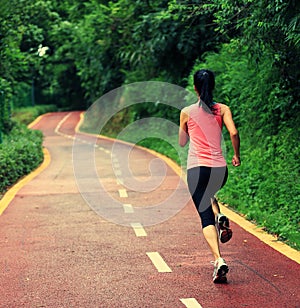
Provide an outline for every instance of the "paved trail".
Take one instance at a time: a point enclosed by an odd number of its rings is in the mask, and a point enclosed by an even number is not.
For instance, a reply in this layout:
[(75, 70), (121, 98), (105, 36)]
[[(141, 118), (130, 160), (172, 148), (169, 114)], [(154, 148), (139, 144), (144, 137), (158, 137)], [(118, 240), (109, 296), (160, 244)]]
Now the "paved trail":
[[(230, 267), (227, 285), (213, 285), (211, 258), (201, 233), (199, 219), (191, 201), (186, 202), (189, 194), (176, 172), (149, 153), (138, 148), (131, 148), (129, 166), (122, 160), (127, 155), (129, 146), (125, 144), (115, 144), (111, 141), (81, 134), (75, 135), (75, 127), (79, 121), (80, 113), (50, 113), (41, 118), (33, 128), (42, 130), (45, 136), (44, 144), (50, 153), (51, 161), (48, 167), (20, 190), (0, 217), (0, 299), (0, 307), (114, 307), (167, 307), (211, 308), (220, 307), (300, 307), (300, 285), (299, 264), (278, 252), (247, 232), (236, 224), (232, 223), (234, 236), (230, 242), (222, 246), (223, 255)], [(92, 163), (94, 167), (95, 174), (88, 174)], [(160, 181), (160, 185), (154, 190), (152, 186)], [(160, 180), (161, 171), (167, 175)], [(95, 157), (92, 162), (89, 158), (92, 153)], [(173, 196), (175, 190), (180, 193)]]

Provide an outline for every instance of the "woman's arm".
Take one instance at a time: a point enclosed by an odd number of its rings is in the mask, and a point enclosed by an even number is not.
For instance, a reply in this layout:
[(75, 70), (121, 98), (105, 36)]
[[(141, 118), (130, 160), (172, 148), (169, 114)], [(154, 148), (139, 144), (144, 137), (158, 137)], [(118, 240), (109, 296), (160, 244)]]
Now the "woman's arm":
[(223, 121), (230, 135), (231, 140), (234, 152), (234, 157), (233, 155), (232, 162), (233, 166), (240, 166), (241, 163), (240, 158), (240, 140), (238, 131), (233, 120), (231, 111), (229, 107), (223, 104), (222, 109)]
[(178, 142), (181, 147), (184, 147), (187, 143), (189, 139), (188, 132), (187, 122), (188, 120), (188, 114), (183, 111), (185, 110), (182, 110), (180, 114), (180, 123), (179, 132), (178, 136), (179, 136)]

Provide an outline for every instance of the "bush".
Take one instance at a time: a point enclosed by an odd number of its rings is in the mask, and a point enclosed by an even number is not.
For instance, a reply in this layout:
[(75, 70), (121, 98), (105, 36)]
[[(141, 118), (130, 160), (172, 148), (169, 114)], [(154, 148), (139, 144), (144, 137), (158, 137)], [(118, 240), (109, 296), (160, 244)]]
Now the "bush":
[(30, 130), (25, 126), (20, 124), (16, 124), (11, 131), (9, 135), (3, 135), (3, 144), (0, 144), (0, 194), (3, 194), (7, 189), (18, 181), (22, 176), (29, 174), (33, 170), (38, 167), (43, 160), (43, 154), (42, 147), (43, 137), (41, 132), (36, 130)]
[(1, 142), (2, 133), (9, 133), (9, 132), (12, 128), (12, 124), (10, 116), (11, 116), (11, 105), (10, 100), (12, 96), (11, 86), (9, 82), (6, 80), (0, 77), (0, 140)]
[(37, 106), (27, 107), (23, 107), (14, 109), (12, 113), (12, 119), (20, 123), (27, 125), (37, 118), (39, 116), (46, 113), (50, 112), (57, 111), (57, 109), (56, 105), (35, 105)]
[(29, 173), (40, 165), (43, 160), (43, 153), (42, 148), (43, 136), (41, 131), (33, 130), (29, 130), (26, 125), (30, 123), (40, 115), (47, 112), (56, 111), (57, 107), (54, 105), (37, 105), (30, 107), (24, 107), (13, 110), (12, 117), (8, 119), (11, 124), (11, 130), (2, 135), (2, 144), (0, 141), (0, 195), (4, 193), (9, 187), (13, 185), (21, 178)]

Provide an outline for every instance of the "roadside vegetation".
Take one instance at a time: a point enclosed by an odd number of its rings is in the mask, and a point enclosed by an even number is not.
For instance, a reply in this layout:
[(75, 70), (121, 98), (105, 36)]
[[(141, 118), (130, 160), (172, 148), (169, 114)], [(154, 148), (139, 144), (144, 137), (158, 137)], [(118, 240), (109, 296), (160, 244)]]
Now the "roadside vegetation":
[(42, 163), (43, 159), (43, 136), (41, 132), (37, 130), (31, 130), (27, 128), (27, 125), (33, 121), (38, 116), (48, 112), (57, 110), (55, 105), (47, 105), (43, 106), (25, 107), (15, 109), (11, 115), (9, 113), (4, 117), (2, 112), (2, 124), (0, 144), (0, 198), (7, 190), (11, 186), (24, 176), (28, 174)]
[(2, 142), (0, 145), (0, 196), (11, 186), (18, 180), (29, 173), (40, 165), (43, 159), (42, 143), (43, 139), (42, 132), (30, 130), (25, 126), (20, 124), (16, 124), (10, 132), (9, 135), (4, 135)]
[[(32, 141), (28, 160), (24, 159), (24, 172), (11, 172), (9, 168), (18, 162), (17, 158), (1, 166), (1, 181), (9, 186), (17, 178), (7, 181), (10, 174), (17, 173), (19, 177), (40, 162), (40, 153), (33, 158), (37, 145), (41, 146), (39, 132), (28, 132), (21, 126), (14, 124), (16, 120), (27, 124), (36, 115), (37, 105), (56, 109), (86, 110), (102, 95), (123, 85), (141, 81), (160, 81), (172, 83), (193, 91), (192, 78), (194, 71), (200, 68), (208, 68), (216, 72), (215, 100), (230, 105), (241, 136), (241, 152), (242, 164), (240, 168), (230, 168), (229, 182), (219, 194), (220, 200), (296, 249), (300, 249), (299, 145), (300, 41), (299, 25), (300, 21), (300, 1), (264, 0), (228, 0), (212, 1), (166, 0), (162, 1), (124, 0), (109, 1), (103, 0), (66, 0), (60, 1), (0, 0), (1, 7), (0, 18), (0, 98), (1, 108), (0, 129), (1, 133), (0, 158), (11, 156), (8, 144), (17, 149), (27, 138)], [(125, 127), (140, 119), (151, 117), (166, 119), (178, 126), (180, 107), (171, 109), (162, 104), (149, 103), (132, 105), (112, 117), (101, 133), (111, 136), (120, 136)], [(170, 132), (165, 136), (141, 137), (136, 130), (125, 139), (161, 152), (184, 166), (185, 149), (177, 149), (177, 131)], [(228, 161), (231, 156), (229, 138), (224, 130)], [(16, 140), (17, 130), (28, 137)], [(83, 129), (90, 131), (89, 123), (84, 123)], [(23, 108), (33, 105), (35, 112)], [(28, 155), (16, 150), (17, 155)], [(22, 111), (16, 116), (16, 110)]]
[(52, 104), (54, 105), (39, 105), (28, 107), (24, 107), (14, 108), (14, 109), (11, 115), (12, 120), (19, 123), (26, 125), (28, 125), (35, 120), (39, 116), (49, 112), (53, 112), (58, 110), (56, 105)]

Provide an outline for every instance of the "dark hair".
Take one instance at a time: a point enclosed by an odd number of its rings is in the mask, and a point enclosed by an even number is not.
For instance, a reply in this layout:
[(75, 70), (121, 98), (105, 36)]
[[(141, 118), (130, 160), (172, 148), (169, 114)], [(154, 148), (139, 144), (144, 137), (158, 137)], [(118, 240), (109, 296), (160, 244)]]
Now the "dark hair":
[(214, 110), (213, 103), (213, 95), (212, 93), (214, 89), (215, 85), (215, 79), (214, 74), (211, 70), (202, 69), (197, 71), (196, 71), (194, 75), (194, 84), (197, 91), (200, 97), (200, 104), (203, 103), (212, 111)]

